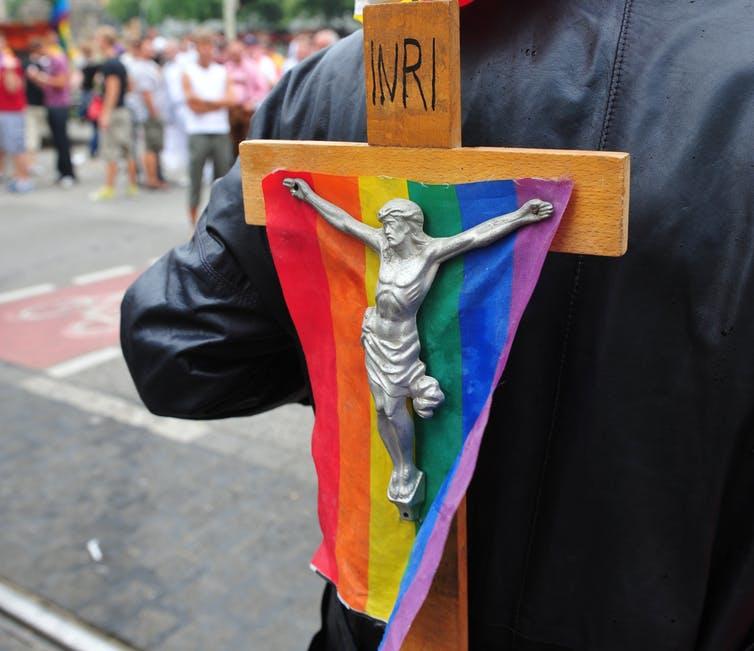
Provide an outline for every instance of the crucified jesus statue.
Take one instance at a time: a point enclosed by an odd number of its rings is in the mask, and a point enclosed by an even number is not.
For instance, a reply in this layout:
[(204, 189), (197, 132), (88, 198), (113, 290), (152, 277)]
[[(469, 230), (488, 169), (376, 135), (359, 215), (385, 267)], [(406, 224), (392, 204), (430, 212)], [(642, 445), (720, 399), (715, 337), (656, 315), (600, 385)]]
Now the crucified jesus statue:
[(425, 365), (422, 361), (416, 317), (442, 263), (473, 249), (488, 245), (521, 227), (551, 217), (553, 204), (534, 198), (513, 212), (492, 218), (468, 230), (451, 237), (432, 238), (423, 231), (424, 215), (420, 205), (405, 199), (391, 199), (380, 209), (377, 216), (383, 228), (370, 227), (316, 194), (303, 179), (287, 178), (282, 182), (294, 197), (311, 205), (326, 221), (339, 230), (360, 240), (380, 255), (380, 265), (375, 305), (365, 311), (362, 327), (361, 343), (365, 351), (367, 377), (377, 413), (379, 433), (393, 463), (393, 470), (387, 492), (388, 499), (397, 506), (402, 520), (416, 520), (425, 497), (425, 474), (416, 467), (414, 459), (414, 423), (407, 401), (412, 400), (414, 413), (423, 418), (430, 418), (445, 398), (437, 379), (427, 375)]

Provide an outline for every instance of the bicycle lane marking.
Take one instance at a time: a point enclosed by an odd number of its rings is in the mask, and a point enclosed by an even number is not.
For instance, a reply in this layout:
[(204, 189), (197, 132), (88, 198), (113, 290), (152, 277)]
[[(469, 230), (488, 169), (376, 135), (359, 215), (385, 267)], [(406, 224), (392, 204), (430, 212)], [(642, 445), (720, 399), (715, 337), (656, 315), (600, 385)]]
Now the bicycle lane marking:
[(120, 302), (126, 289), (137, 276), (138, 272), (83, 285), (75, 285), (40, 295), (23, 298), (0, 305), (0, 360), (35, 369), (45, 369), (95, 351), (116, 346), (119, 341)]
[(49, 293), (55, 290), (55, 285), (49, 284), (42, 284), (0, 293), (0, 304), (3, 304), (17, 301), (22, 299)]

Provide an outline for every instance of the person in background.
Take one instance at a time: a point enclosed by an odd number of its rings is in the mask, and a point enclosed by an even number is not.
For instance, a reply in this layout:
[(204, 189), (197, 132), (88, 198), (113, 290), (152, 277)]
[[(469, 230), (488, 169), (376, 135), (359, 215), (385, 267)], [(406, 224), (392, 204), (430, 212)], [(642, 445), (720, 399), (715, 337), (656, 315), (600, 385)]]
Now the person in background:
[(186, 106), (182, 83), (183, 69), (186, 57), (181, 55), (180, 46), (175, 40), (167, 40), (162, 52), (163, 66), (162, 70), (164, 79), (167, 103), (167, 109), (165, 119), (165, 140), (161, 160), (164, 165), (165, 174), (171, 181), (175, 181), (182, 185), (187, 185), (186, 172), (188, 165), (188, 137), (186, 131)]
[(80, 117), (89, 122), (92, 126), (92, 135), (89, 144), (89, 152), (91, 157), (95, 157), (98, 150), (98, 141), (99, 137), (97, 121), (89, 117), (89, 109), (93, 102), (99, 102), (101, 98), (97, 99), (99, 97), (95, 91), (95, 82), (97, 75), (100, 71), (101, 65), (94, 57), (94, 49), (91, 43), (87, 42), (80, 45), (82, 58), (80, 64), (80, 69), (82, 78), (81, 87), (81, 104)]
[(282, 55), (275, 46), (275, 37), (273, 33), (266, 31), (259, 31), (256, 34), (266, 56), (270, 59), (274, 66), (276, 78), (275, 76), (276, 81), (278, 81), (282, 75), (282, 69), (285, 62), (285, 56)]
[(293, 38), (290, 43), (288, 49), (288, 56), (283, 67), (283, 72), (287, 72), (293, 68), (313, 53), (312, 36), (308, 33), (300, 33)]
[(136, 43), (134, 49), (134, 60), (131, 66), (131, 73), (133, 108), (136, 123), (144, 132), (144, 147), (143, 164), (145, 176), (144, 185), (150, 189), (160, 189), (165, 187), (165, 183), (161, 180), (159, 173), (159, 157), (164, 145), (164, 117), (166, 110), (166, 93), (161, 69), (153, 59), (152, 40), (145, 38)]
[(275, 85), (280, 77), (280, 71), (272, 58), (269, 54), (266, 46), (267, 40), (261, 41), (259, 37), (253, 34), (248, 34), (243, 40), (247, 54), (256, 64), (265, 76), (271, 87)]
[(239, 143), (246, 138), (253, 113), (271, 89), (271, 84), (256, 62), (245, 55), (244, 46), (239, 40), (230, 42), (226, 52), (227, 58), (225, 65), (234, 92), (235, 104), (230, 107), (229, 112), (230, 134), (234, 158), (238, 155)]
[(36, 158), (42, 147), (43, 134), (46, 132), (47, 114), (44, 104), (44, 95), (41, 87), (28, 77), (28, 71), (30, 67), (39, 65), (39, 60), (42, 56), (43, 46), (39, 37), (31, 40), (26, 58), (22, 59), (26, 76), (26, 99), (27, 103), (25, 115), (26, 139), (26, 148), (29, 167), (32, 174), (40, 175), (43, 171), (43, 167)]
[(125, 66), (128, 82), (124, 99), (124, 105), (129, 112), (131, 123), (131, 155), (137, 170), (137, 178), (141, 176), (139, 156), (140, 147), (139, 136), (139, 125), (143, 118), (140, 114), (141, 100), (138, 94), (134, 92), (134, 79), (137, 75), (135, 69), (139, 63), (138, 51), (141, 41), (141, 37), (129, 36), (124, 35), (125, 49), (120, 53), (119, 60)]
[(71, 146), (67, 128), (71, 99), (71, 73), (67, 57), (58, 45), (55, 33), (50, 33), (43, 41), (42, 55), (38, 61), (38, 65), (29, 66), (27, 76), (42, 88), (47, 115), (48, 124), (55, 149), (57, 153), (57, 167), (58, 177), (56, 182), (60, 187), (67, 188), (72, 187), (76, 179), (71, 158)]
[(336, 43), (340, 38), (334, 30), (330, 29), (322, 29), (315, 33), (312, 38), (312, 51), (315, 52), (325, 49)]
[(132, 127), (130, 113), (123, 103), (128, 85), (128, 76), (125, 67), (118, 58), (116, 49), (117, 37), (115, 30), (110, 27), (100, 27), (96, 34), (96, 45), (105, 58), (100, 71), (103, 87), (103, 97), (102, 108), (98, 122), (100, 133), (100, 153), (106, 164), (105, 183), (91, 198), (97, 202), (114, 198), (119, 159), (126, 160), (129, 180), (128, 193), (133, 196), (138, 193), (135, 162), (132, 155)]
[(184, 66), (190, 63), (196, 63), (198, 56), (194, 43), (189, 35), (187, 35), (180, 39), (178, 47), (178, 51), (175, 57), (175, 60), (179, 65)]
[(0, 33), (0, 175), (4, 172), (6, 155), (12, 159), (13, 167), (13, 176), (7, 185), (10, 192), (25, 193), (34, 188), (29, 177), (28, 162), (26, 154), (25, 129), (25, 118), (26, 98), (22, 63), (8, 47), (4, 36)]
[(189, 216), (192, 224), (196, 223), (201, 195), (201, 186), (204, 166), (208, 159), (212, 161), (214, 178), (217, 179), (225, 175), (231, 164), (231, 149), (228, 137), (230, 130), (229, 125), (228, 108), (234, 104), (234, 96), (231, 81), (224, 66), (214, 62), (214, 45), (212, 33), (203, 30), (197, 32), (194, 38), (198, 56), (197, 62), (188, 64), (185, 68), (182, 83), (187, 106), (186, 117), (186, 125), (189, 138), (189, 173), (190, 179), (189, 202)]

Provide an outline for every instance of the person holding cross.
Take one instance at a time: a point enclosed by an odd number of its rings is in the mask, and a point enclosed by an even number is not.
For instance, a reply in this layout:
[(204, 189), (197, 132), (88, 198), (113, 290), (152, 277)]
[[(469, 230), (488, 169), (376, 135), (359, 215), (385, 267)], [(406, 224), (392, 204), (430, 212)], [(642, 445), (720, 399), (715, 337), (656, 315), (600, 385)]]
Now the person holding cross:
[(367, 375), (378, 418), (378, 430), (394, 465), (388, 489), (388, 499), (397, 505), (402, 520), (417, 520), (417, 508), (424, 500), (424, 474), (414, 463), (414, 424), (406, 399), (412, 400), (414, 412), (422, 418), (430, 418), (445, 398), (437, 379), (426, 374), (426, 366), (420, 359), (420, 343), (416, 319), (418, 311), (430, 288), (442, 263), (476, 248), (487, 246), (520, 227), (551, 217), (553, 205), (535, 198), (516, 211), (487, 220), (477, 226), (452, 237), (432, 238), (423, 231), (424, 215), (419, 205), (407, 199), (392, 199), (379, 210), (377, 217), (382, 224), (382, 229), (370, 227), (316, 194), (303, 179), (287, 178), (283, 182), (294, 197), (309, 204), (332, 226), (360, 240), (380, 255), (380, 269), (376, 292), (376, 305), (367, 309), (364, 315), (361, 340), (365, 351)]
[[(751, 182), (754, 112), (754, 11), (749, 0), (711, 3), (579, 0), (520, 3), (477, 0), (461, 10), (464, 145), (619, 150), (632, 153), (631, 238), (627, 255), (619, 260), (551, 254), (525, 313), (501, 383), (492, 400), (490, 418), (469, 496), (469, 634), (471, 651), (735, 651), (754, 648), (754, 456), (754, 342), (754, 187)], [(285, 403), (308, 402), (307, 371), (281, 292), (263, 228), (245, 226), (239, 164), (217, 183), (191, 242), (175, 248), (147, 270), (124, 297), (121, 338), (126, 359), (144, 403), (157, 414), (200, 419), (250, 415)], [(362, 35), (358, 32), (305, 61), (285, 76), (255, 114), (250, 136), (257, 139), (365, 141), (366, 131)], [(312, 642), (312, 651), (368, 651), (378, 646), (383, 626), (346, 609), (329, 583), (322, 601), (322, 629)]]

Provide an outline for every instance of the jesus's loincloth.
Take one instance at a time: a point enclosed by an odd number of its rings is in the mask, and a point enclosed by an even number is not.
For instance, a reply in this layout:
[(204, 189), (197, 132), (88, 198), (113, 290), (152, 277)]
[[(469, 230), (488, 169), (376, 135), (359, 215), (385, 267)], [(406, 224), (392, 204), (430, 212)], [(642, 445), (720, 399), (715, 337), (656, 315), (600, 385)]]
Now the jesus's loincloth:
[(421, 350), (418, 332), (415, 328), (396, 342), (374, 332), (373, 323), (375, 318), (379, 318), (374, 308), (368, 308), (365, 313), (362, 328), (361, 342), (365, 352), (367, 376), (374, 395), (376, 388), (387, 398), (412, 398), (416, 413), (425, 418), (431, 416), (435, 408), (444, 401), (444, 396), (436, 379), (426, 375), (426, 366), (419, 358)]

